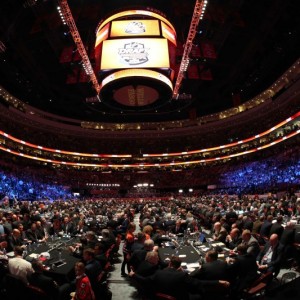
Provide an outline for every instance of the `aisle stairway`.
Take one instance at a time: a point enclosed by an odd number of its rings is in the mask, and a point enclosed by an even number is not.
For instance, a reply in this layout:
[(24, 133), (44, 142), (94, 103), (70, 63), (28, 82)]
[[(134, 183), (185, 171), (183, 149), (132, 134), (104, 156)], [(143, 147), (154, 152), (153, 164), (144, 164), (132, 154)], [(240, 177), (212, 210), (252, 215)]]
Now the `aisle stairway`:
[[(119, 251), (119, 256), (117, 260), (114, 264), (112, 268), (113, 268), (113, 270), (110, 274), (108, 281), (109, 286), (112, 293), (112, 300), (116, 300), (139, 299), (137, 291), (135, 287), (130, 284), (130, 279), (122, 277), (121, 276), (121, 266), (123, 258), (122, 247), (123, 249), (123, 240), (122, 242)], [(134, 220), (135, 225), (136, 223), (136, 232), (140, 231), (139, 230), (139, 214), (136, 214)]]

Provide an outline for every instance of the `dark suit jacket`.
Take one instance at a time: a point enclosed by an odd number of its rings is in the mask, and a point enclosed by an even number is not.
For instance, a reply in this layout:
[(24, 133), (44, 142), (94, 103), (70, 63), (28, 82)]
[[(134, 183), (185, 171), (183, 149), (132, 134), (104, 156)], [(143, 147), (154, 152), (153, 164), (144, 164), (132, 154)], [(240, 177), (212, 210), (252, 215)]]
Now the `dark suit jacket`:
[(38, 242), (39, 238), (39, 234), (37, 230), (34, 232), (30, 229), (29, 228), (26, 232), (26, 233), (28, 240), (31, 240), (33, 242)]
[[(186, 272), (179, 271), (169, 267), (162, 270), (158, 270), (153, 276), (147, 277), (140, 276), (136, 274), (134, 277), (139, 283), (148, 288), (152, 288), (153, 293), (158, 292), (170, 295), (174, 297), (178, 300), (185, 300), (189, 299), (189, 293), (202, 293), (202, 286), (201, 281), (198, 280), (189, 276)], [(205, 284), (210, 285), (216, 285), (219, 283), (216, 281), (205, 281)]]
[[(284, 247), (282, 244), (278, 243), (274, 248), (270, 263), (268, 263), (268, 267), (267, 271), (278, 273), (280, 269), (283, 257), (283, 251)], [(268, 242), (267, 242), (263, 249), (259, 254), (256, 260), (260, 262), (258, 263), (262, 263), (262, 260), (265, 254), (266, 254), (270, 247), (270, 243)]]
[(252, 232), (254, 234), (259, 234), (261, 229), (261, 227), (263, 223), (262, 221), (258, 220), (257, 220), (253, 223), (253, 227)]
[(93, 290), (96, 290), (97, 284), (97, 278), (100, 273), (101, 273), (102, 269), (100, 262), (95, 259), (88, 262), (86, 262), (85, 268), (86, 274), (88, 277), (92, 286)]
[(197, 270), (196, 270), (189, 275), (200, 280), (227, 280), (228, 278), (228, 274), (227, 269), (228, 267), (226, 261), (217, 260), (215, 261), (203, 264), (203, 266)]
[(61, 230), (64, 232), (72, 234), (75, 229), (74, 224), (71, 222), (67, 223), (66, 225), (66, 223), (62, 223), (61, 226)]
[(285, 228), (281, 236), (280, 243), (284, 245), (284, 246), (293, 244), (295, 235), (295, 228)]
[(10, 252), (11, 251), (13, 251), (14, 247), (17, 246), (22, 246), (23, 244), (22, 240), (20, 239), (22, 238), (15, 239), (14, 237), (10, 236), (9, 236), (8, 240), (8, 244), (7, 248), (9, 249), (6, 249)]
[(129, 265), (131, 266), (136, 270), (141, 263), (142, 262), (145, 260), (146, 255), (148, 251), (144, 250), (146, 249), (140, 249), (142, 250), (137, 250), (133, 252), (131, 256), (129, 261)]
[(159, 268), (159, 265), (154, 265), (150, 263), (147, 261), (142, 261), (139, 265), (136, 270), (136, 272), (138, 275), (146, 277), (149, 276), (153, 275)]
[(257, 272), (258, 268), (255, 257), (253, 255), (249, 254), (245, 254), (243, 255), (238, 255), (233, 263), (228, 265), (228, 272), (230, 276), (230, 280), (233, 284), (232, 288), (236, 291), (239, 292), (243, 290), (243, 289), (247, 287), (256, 280), (258, 276)]
[(225, 242), (226, 247), (232, 250), (236, 248), (242, 241), (242, 239), (239, 235), (238, 237), (234, 239), (230, 242)]
[(284, 230), (284, 227), (279, 223), (275, 222), (271, 227), (270, 232), (270, 237), (273, 234), (277, 234), (280, 240), (282, 234)]
[(29, 276), (28, 280), (31, 285), (38, 287), (44, 291), (51, 299), (58, 299), (59, 289), (58, 291), (58, 286), (54, 283), (53, 279), (44, 275), (40, 273), (34, 273)]
[(269, 237), (271, 226), (272, 228), (272, 223), (267, 221), (268, 220), (265, 220), (261, 227), (260, 232), (259, 234), (264, 237)]
[(171, 232), (174, 234), (183, 234), (184, 232), (184, 226), (182, 225), (180, 225), (177, 229), (176, 224), (172, 229), (171, 227)]

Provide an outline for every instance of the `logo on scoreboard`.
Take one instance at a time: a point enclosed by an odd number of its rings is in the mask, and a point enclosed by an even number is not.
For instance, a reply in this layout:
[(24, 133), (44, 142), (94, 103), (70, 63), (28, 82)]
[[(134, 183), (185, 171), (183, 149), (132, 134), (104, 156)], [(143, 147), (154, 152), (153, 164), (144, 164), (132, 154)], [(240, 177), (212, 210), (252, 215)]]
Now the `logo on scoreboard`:
[(146, 52), (150, 49), (145, 48), (144, 44), (135, 42), (131, 42), (124, 45), (124, 47), (119, 49), (118, 53), (124, 61), (130, 65), (135, 65), (142, 64), (148, 61), (148, 52)]
[(141, 22), (137, 21), (133, 21), (129, 23), (128, 24), (125, 29), (125, 32), (128, 34), (141, 34), (145, 32), (146, 32), (146, 28), (144, 24)]

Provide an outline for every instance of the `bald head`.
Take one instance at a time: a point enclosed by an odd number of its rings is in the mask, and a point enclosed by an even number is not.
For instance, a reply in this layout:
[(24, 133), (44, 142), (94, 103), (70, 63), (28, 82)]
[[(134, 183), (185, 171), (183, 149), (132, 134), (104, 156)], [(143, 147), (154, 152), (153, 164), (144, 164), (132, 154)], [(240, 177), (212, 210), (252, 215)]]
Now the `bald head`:
[(269, 242), (272, 247), (275, 247), (278, 243), (278, 239), (279, 241), (278, 236), (277, 234), (272, 234), (269, 239)]
[(20, 231), (17, 229), (13, 229), (12, 234), (17, 237), (20, 236)]

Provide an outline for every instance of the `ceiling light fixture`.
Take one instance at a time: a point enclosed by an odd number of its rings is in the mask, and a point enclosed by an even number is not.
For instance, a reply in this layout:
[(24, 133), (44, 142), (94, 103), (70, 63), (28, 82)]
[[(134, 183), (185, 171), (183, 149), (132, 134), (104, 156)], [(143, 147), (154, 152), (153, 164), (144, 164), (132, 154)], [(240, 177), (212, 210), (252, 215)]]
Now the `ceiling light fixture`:
[(60, 4), (57, 8), (58, 11), (63, 23), (64, 24), (68, 26), (71, 34), (76, 45), (79, 53), (82, 59), (82, 64), (86, 74), (89, 76), (95, 90), (96, 90), (97, 94), (99, 94), (100, 88), (99, 84), (93, 69), (85, 48), (82, 41), (76, 25), (70, 9), (68, 5), (67, 0), (58, 0), (59, 4)]
[(200, 19), (202, 19), (205, 11), (206, 6), (208, 2), (209, 1), (204, 1), (196, 0), (195, 6), (191, 22), (187, 39), (185, 45), (181, 63), (180, 66), (179, 71), (173, 92), (173, 99), (178, 99), (179, 97), (179, 91), (182, 81), (184, 77), (184, 73), (187, 71), (189, 64), (190, 61), (189, 56), (193, 45), (193, 41), (195, 36), (197, 32), (197, 27), (199, 23)]

